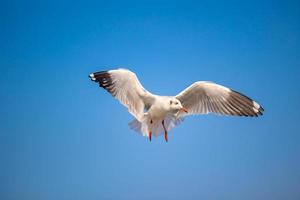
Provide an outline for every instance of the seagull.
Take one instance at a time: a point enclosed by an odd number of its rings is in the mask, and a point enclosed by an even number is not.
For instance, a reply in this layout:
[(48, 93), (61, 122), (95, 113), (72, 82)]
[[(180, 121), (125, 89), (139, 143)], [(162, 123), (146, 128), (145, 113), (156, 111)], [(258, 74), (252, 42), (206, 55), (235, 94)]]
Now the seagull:
[(112, 70), (96, 72), (89, 75), (90, 79), (106, 90), (123, 105), (128, 108), (128, 112), (132, 114), (135, 119), (129, 123), (129, 127), (144, 136), (148, 137), (151, 142), (152, 138), (152, 134), (156, 136), (162, 135), (164, 132), (165, 141), (168, 142), (168, 132), (174, 127), (182, 122), (185, 116), (203, 114), (214, 113), (218, 115), (233, 116), (242, 116), (257, 117), (263, 114), (264, 109), (256, 102), (244, 95), (231, 89), (215, 83), (207, 81), (197, 81), (175, 96), (162, 96), (153, 94), (148, 91), (142, 86), (134, 72), (126, 69), (115, 69), (117, 70)]

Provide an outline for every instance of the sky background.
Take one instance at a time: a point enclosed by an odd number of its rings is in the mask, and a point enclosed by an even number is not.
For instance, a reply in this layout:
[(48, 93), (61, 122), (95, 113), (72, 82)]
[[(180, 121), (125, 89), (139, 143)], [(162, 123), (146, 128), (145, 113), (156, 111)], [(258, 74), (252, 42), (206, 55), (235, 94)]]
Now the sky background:
[[(146, 1), (30, 1), (0, 0), (0, 7), (0, 200), (27, 200), (126, 199), (201, 199), (249, 200), (278, 199), (293, 200), (300, 199), (300, 91), (299, 87), (300, 69), (300, 1)], [(155, 94), (175, 95), (195, 81), (210, 80), (244, 93), (259, 102), (265, 109), (265, 115), (259, 118), (222, 117), (213, 115), (189, 117), (179, 126), (171, 130), (167, 144), (162, 137), (154, 138), (152, 142), (129, 129), (128, 124), (133, 118), (126, 109), (106, 92), (88, 79), (88, 74), (96, 71), (120, 68), (128, 68), (136, 73), (144, 87)]]

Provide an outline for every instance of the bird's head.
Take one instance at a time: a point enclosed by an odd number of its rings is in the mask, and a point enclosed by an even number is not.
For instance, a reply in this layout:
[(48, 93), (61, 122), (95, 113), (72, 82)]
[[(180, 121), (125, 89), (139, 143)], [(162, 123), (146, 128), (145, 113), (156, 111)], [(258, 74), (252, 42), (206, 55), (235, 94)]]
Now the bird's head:
[(175, 113), (179, 111), (186, 112), (187, 114), (188, 110), (184, 107), (183, 107), (181, 103), (178, 99), (174, 98), (170, 98), (168, 103), (169, 103), (170, 110)]

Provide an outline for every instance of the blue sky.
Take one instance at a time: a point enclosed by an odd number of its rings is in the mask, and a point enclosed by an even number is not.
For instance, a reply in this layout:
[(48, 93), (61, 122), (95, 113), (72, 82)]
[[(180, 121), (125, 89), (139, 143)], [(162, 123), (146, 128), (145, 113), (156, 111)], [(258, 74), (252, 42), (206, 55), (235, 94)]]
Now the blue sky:
[[(0, 4), (0, 73), (0, 195), (1, 199), (146, 199), (293, 199), (300, 199), (300, 120), (299, 107), (300, 93), (299, 87), (300, 69), (300, 3), (295, 1), (102, 1), (1, 1)], [(209, 80), (228, 86), (249, 96), (265, 107), (265, 115), (259, 118), (220, 117), (213, 115), (190, 117), (169, 133), (169, 143), (165, 143), (163, 137), (155, 138), (151, 143), (128, 128), (127, 124), (133, 117), (115, 100), (106, 92), (90, 81), (87, 76), (91, 72), (120, 67), (135, 71), (145, 88), (154, 93), (168, 95), (175, 95), (195, 81)]]

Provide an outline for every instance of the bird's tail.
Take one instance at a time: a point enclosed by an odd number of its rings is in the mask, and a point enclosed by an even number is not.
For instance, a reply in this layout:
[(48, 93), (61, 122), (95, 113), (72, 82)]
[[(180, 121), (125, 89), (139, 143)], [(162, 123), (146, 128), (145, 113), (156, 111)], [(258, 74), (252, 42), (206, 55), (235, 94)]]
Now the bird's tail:
[(136, 119), (133, 120), (128, 124), (130, 128), (142, 135), (148, 137), (149, 135), (149, 130), (147, 120), (148, 122), (147, 116), (144, 115), (141, 121), (139, 121)]
[[(136, 119), (135, 119), (128, 124), (130, 128), (134, 130), (140, 134), (147, 137), (149, 136), (150, 128), (154, 136), (158, 136), (164, 133), (164, 130), (161, 122), (154, 122), (151, 126), (150, 123), (151, 119), (149, 119), (148, 115), (145, 114), (142, 119), (143, 120), (139, 121)], [(173, 116), (167, 116), (164, 121), (165, 121), (165, 126), (167, 130), (168, 131), (175, 127), (175, 126), (180, 124), (183, 120), (183, 118), (177, 118)]]

